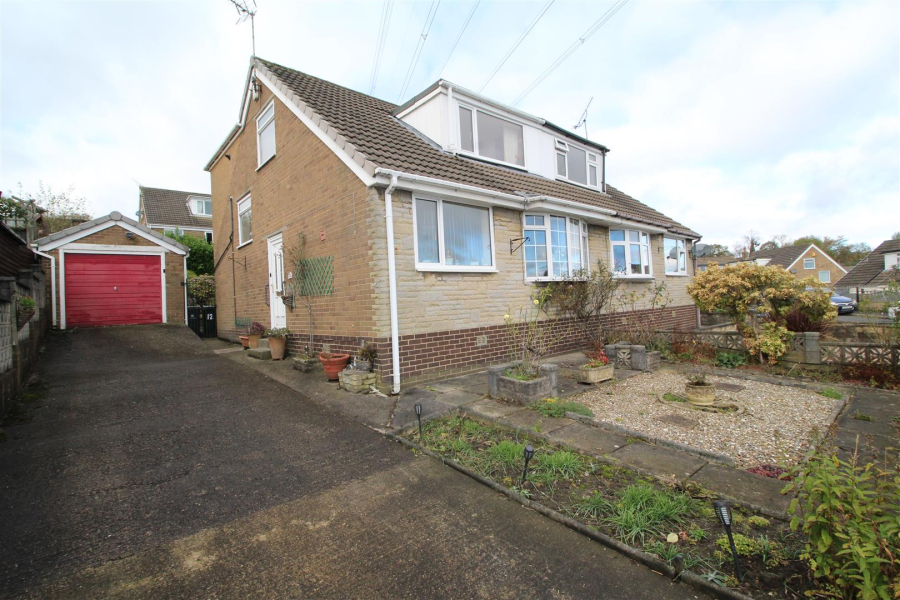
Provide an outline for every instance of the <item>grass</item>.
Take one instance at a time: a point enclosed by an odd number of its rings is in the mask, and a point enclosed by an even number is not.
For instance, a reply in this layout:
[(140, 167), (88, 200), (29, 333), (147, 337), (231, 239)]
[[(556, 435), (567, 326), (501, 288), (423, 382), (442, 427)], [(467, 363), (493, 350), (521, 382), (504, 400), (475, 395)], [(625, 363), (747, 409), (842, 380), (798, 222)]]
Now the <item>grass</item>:
[(861, 413), (857, 410), (856, 412), (852, 414), (852, 418), (861, 421), (871, 422), (873, 419), (872, 417), (866, 414)]
[(512, 466), (522, 464), (524, 460), (523, 456), (524, 452), (525, 444), (513, 442), (508, 440), (503, 440), (496, 445), (488, 448), (487, 455), (494, 461), (506, 465)]
[(519, 370), (515, 369), (508, 369), (504, 374), (504, 376), (520, 381), (530, 381), (538, 378), (536, 374), (523, 372)]
[(660, 489), (643, 484), (636, 484), (628, 487), (620, 493), (618, 500), (611, 508), (609, 515), (604, 520), (615, 532), (618, 537), (631, 544), (639, 539), (643, 543), (648, 535), (662, 535), (664, 529), (670, 529), (685, 524), (690, 517), (698, 514), (698, 502), (685, 494), (676, 491)]
[(571, 401), (561, 401), (555, 398), (549, 398), (530, 404), (529, 408), (538, 412), (544, 416), (555, 418), (561, 418), (565, 417), (567, 412), (571, 412), (577, 414), (589, 417), (593, 417), (593, 412), (588, 408), (582, 404)]
[(677, 402), (682, 403), (686, 402), (686, 399), (682, 397), (675, 394), (669, 393), (668, 392), (663, 394), (663, 399), (670, 402)]
[(580, 472), (584, 471), (583, 457), (573, 452), (565, 450), (561, 450), (547, 454), (542, 454), (536, 457), (535, 465), (538, 473), (547, 476), (550, 480), (562, 479), (571, 480)]
[(817, 392), (821, 395), (830, 399), (834, 399), (837, 400), (842, 398), (842, 394), (838, 391), (833, 388), (829, 387)]

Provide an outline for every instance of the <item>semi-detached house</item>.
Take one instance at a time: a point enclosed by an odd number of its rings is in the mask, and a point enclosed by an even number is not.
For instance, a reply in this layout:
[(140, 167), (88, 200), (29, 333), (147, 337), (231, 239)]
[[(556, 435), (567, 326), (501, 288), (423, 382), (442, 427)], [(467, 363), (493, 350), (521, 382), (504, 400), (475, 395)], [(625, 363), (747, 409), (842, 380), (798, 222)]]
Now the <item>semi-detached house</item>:
[[(696, 322), (695, 309), (685, 289), (693, 272), (690, 247), (701, 237), (696, 232), (606, 183), (608, 148), (442, 79), (400, 107), (254, 56), (248, 71), (238, 121), (206, 167), (211, 179), (219, 333), (231, 338), (252, 321), (291, 328), (290, 351), (306, 351), (310, 320), (314, 336), (311, 351), (354, 352), (365, 341), (378, 347), (377, 373), (396, 390), (404, 382), (475, 369), (507, 358), (503, 315), (529, 301), (534, 288), (581, 268), (597, 268), (599, 259), (637, 291), (653, 282), (666, 282), (671, 302), (666, 309), (617, 315), (615, 319), (651, 319), (661, 326), (691, 328)], [(567, 335), (556, 350), (576, 349), (580, 340)]]

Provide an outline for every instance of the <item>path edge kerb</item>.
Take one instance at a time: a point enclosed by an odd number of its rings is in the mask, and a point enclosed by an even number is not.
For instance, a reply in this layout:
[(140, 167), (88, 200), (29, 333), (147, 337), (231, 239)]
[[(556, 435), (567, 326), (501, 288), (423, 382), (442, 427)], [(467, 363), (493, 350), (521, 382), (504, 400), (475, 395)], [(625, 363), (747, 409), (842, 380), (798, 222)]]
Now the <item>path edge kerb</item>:
[(442, 456), (398, 435), (391, 433), (384, 433), (385, 437), (404, 446), (433, 458), (516, 502), (525, 507), (533, 510), (633, 560), (674, 580), (680, 580), (693, 588), (711, 595), (722, 600), (755, 600), (750, 596), (712, 584), (689, 570), (682, 571), (680, 575), (676, 574), (675, 569), (660, 559), (616, 540), (552, 509), (538, 502), (528, 499), (514, 491), (472, 471), (457, 462)]

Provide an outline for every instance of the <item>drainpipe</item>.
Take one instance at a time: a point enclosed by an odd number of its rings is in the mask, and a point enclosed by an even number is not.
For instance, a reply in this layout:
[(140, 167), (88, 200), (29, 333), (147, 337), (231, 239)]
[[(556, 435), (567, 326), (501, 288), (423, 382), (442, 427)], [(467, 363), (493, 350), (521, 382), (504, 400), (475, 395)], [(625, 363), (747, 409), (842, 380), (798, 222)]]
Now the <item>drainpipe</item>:
[(57, 326), (56, 281), (56, 259), (51, 255), (38, 251), (35, 247), (31, 250), (36, 254), (50, 260), (51, 270), (51, 304), (52, 324), (55, 328)]
[(236, 275), (235, 258), (234, 231), (235, 227), (234, 220), (234, 202), (233, 197), (229, 197), (231, 233), (229, 240), (229, 244), (231, 248), (232, 277), (233, 291), (233, 321), (236, 327), (237, 325), (236, 292)]
[(188, 302), (187, 273), (186, 260), (187, 254), (183, 258), (183, 268), (184, 290), (184, 320), (186, 326), (188, 323)]
[(400, 362), (396, 275), (392, 203), (392, 194), (398, 183), (397, 174), (391, 174), (391, 181), (384, 193), (388, 262), (390, 315), (391, 321), (392, 365), (392, 394), (398, 394), (400, 390)]

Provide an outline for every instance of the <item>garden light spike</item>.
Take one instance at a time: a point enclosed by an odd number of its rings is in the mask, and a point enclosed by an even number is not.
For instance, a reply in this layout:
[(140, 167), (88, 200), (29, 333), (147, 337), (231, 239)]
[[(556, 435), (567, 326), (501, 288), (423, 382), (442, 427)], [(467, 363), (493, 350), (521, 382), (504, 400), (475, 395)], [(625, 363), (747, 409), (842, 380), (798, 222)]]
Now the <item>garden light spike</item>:
[(714, 502), (714, 511), (725, 529), (727, 537), (729, 541), (735, 566), (735, 575), (738, 581), (742, 581), (743, 577), (736, 547), (734, 541), (731, 528), (732, 522), (732, 515), (731, 510), (728, 504), (725, 500), (718, 500)]
[(420, 403), (416, 403), (414, 406), (416, 417), (417, 417), (419, 433), (419, 437), (420, 443), (422, 440), (422, 423), (421, 421), (422, 407)]
[(532, 445), (527, 445), (524, 449), (523, 454), (525, 462), (522, 477), (522, 486), (527, 479), (527, 473), (529, 461), (533, 458), (534, 454), (534, 449)]

